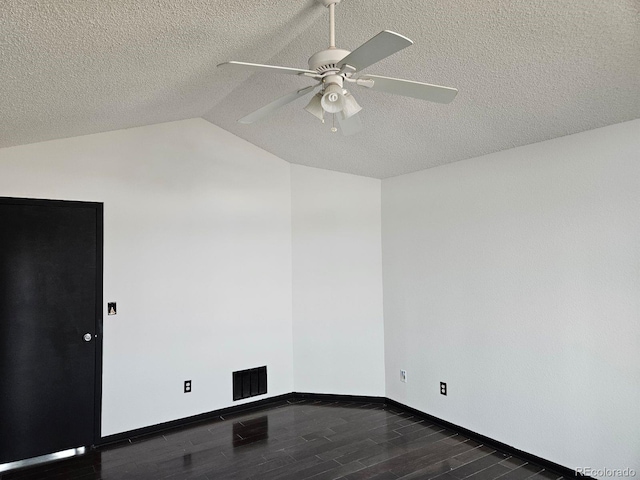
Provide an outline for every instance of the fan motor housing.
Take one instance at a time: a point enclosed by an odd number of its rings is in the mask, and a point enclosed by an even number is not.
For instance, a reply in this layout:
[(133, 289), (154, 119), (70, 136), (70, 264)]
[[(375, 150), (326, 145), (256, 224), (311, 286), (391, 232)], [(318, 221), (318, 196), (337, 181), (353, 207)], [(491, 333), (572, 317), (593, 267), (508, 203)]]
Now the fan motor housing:
[(338, 63), (351, 52), (347, 50), (335, 48), (323, 50), (314, 54), (310, 57), (308, 62), (310, 70), (316, 71), (320, 74), (340, 70)]

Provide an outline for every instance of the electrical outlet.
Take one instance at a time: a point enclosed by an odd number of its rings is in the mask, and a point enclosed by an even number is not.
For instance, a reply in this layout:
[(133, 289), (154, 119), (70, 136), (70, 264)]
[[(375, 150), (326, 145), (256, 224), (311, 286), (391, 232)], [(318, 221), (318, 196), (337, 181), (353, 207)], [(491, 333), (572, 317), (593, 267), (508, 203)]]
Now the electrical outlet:
[(185, 381), (184, 382), (184, 393), (190, 393), (192, 388), (191, 385), (191, 380), (187, 380)]
[(447, 384), (444, 382), (440, 382), (440, 392), (441, 394), (446, 396), (447, 394)]
[(406, 383), (407, 381), (407, 374), (406, 370), (400, 370), (400, 378), (401, 382)]

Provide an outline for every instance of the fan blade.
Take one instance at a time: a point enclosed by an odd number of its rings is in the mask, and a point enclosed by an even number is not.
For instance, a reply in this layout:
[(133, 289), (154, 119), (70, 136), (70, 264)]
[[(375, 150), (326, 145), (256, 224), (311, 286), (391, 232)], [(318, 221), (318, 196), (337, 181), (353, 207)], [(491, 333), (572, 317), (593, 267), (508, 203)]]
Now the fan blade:
[(458, 93), (458, 89), (407, 80), (374, 75), (365, 75), (357, 80), (373, 80), (373, 86), (365, 85), (372, 89), (388, 93), (410, 97), (440, 103), (450, 103)]
[(339, 62), (338, 66), (349, 65), (359, 71), (409, 46), (413, 44), (411, 40), (401, 35), (391, 31), (386, 30), (381, 32), (356, 49)]
[(355, 134), (363, 130), (363, 126), (359, 114), (355, 114), (346, 119), (345, 119), (341, 113), (336, 115), (343, 135), (346, 136), (350, 136)]
[(251, 124), (271, 114), (281, 107), (289, 103), (298, 98), (310, 93), (320, 85), (316, 84), (302, 89), (282, 97), (270, 103), (238, 120), (239, 123), (246, 124)]
[(317, 72), (310, 70), (287, 67), (251, 63), (234, 61), (230, 61), (219, 64), (218, 67), (225, 66), (232, 66), (247, 69), (269, 71), (269, 72), (287, 74), (308, 76), (315, 77), (319, 76)]

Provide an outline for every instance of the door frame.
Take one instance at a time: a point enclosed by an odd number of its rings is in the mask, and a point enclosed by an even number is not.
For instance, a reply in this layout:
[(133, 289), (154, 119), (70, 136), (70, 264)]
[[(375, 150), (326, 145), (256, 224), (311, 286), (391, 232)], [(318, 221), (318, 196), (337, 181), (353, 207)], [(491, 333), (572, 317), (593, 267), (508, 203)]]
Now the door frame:
[(104, 204), (100, 202), (93, 202), (58, 200), (10, 197), (0, 197), (0, 204), (11, 205), (41, 206), (67, 208), (94, 208), (96, 212), (96, 278), (95, 333), (95, 360), (94, 383), (94, 412), (93, 435), (93, 444), (84, 447), (92, 447), (100, 443), (101, 435), (102, 380), (103, 360), (103, 286), (104, 232)]

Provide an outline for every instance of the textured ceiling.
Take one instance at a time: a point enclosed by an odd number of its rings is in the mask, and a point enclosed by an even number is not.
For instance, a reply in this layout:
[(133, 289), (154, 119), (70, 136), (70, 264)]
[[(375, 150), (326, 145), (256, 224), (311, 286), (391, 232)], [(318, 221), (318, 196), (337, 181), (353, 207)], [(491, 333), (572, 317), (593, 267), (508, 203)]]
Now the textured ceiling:
[(309, 55), (328, 46), (327, 10), (312, 0), (235, 0), (1, 0), (0, 5), (0, 147), (201, 116), (289, 162), (383, 178), (640, 117), (640, 1), (636, 0), (345, 0), (337, 8), (337, 46), (352, 50), (384, 28), (409, 36), (416, 44), (366, 70), (370, 73), (424, 81), (458, 88), (460, 93), (451, 105), (434, 104), (358, 88), (352, 91), (364, 109), (360, 114), (367, 130), (349, 138), (334, 133), (303, 109), (308, 99), (298, 99), (269, 118), (252, 125), (239, 125), (235, 120), (282, 95), (310, 84), (305, 78), (217, 69), (218, 62), (235, 60), (306, 68)]

